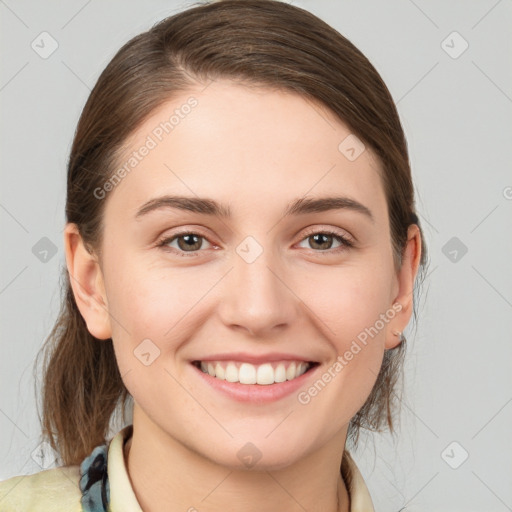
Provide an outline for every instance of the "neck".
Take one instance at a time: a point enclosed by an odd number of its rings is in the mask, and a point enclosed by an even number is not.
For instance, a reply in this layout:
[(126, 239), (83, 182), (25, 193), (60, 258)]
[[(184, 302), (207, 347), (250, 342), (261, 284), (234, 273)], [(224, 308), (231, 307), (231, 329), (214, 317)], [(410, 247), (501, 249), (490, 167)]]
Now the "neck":
[(282, 469), (245, 470), (235, 469), (218, 464), (180, 442), (156, 426), (134, 404), (133, 435), (124, 446), (126, 464), (134, 492), (141, 507), (146, 512), (156, 512), (162, 510), (176, 511), (180, 510), (193, 511), (207, 509), (212, 512), (218, 512), (235, 509), (239, 512), (254, 512), (262, 510), (269, 512), (296, 512), (307, 510), (321, 510), (327, 512), (349, 512), (349, 494), (340, 473), (340, 465), (343, 452), (338, 447), (345, 447), (346, 431), (338, 434), (330, 441), (315, 452)]

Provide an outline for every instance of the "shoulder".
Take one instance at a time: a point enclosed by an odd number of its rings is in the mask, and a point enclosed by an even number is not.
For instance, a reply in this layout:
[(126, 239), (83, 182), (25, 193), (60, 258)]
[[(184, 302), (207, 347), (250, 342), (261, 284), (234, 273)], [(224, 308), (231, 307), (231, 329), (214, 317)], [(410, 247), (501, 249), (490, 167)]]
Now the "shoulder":
[(5, 512), (81, 512), (81, 492), (79, 486), (80, 475), (78, 466), (64, 466), (46, 470), (29, 475), (16, 476), (0, 482), (0, 511)]

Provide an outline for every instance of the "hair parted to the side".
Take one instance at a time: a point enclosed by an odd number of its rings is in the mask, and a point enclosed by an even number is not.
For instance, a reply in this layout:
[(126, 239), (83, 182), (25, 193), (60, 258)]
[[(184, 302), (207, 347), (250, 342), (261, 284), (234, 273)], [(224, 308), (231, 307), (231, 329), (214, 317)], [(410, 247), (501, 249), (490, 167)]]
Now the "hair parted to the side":
[[(133, 38), (120, 49), (101, 74), (82, 111), (73, 140), (67, 171), (66, 221), (77, 225), (86, 246), (101, 258), (103, 212), (108, 196), (100, 201), (94, 194), (116, 171), (128, 138), (155, 109), (175, 96), (215, 79), (231, 79), (243, 84), (295, 93), (330, 110), (378, 156), (383, 170), (381, 177), (387, 200), (395, 266), (399, 270), (410, 224), (419, 224), (415, 208), (414, 193), (406, 141), (393, 98), (375, 68), (354, 45), (334, 29), (308, 11), (277, 0), (219, 0), (197, 5), (161, 21), (147, 31)], [(62, 304), (57, 320), (38, 356), (44, 354), (42, 392), (42, 435), (56, 451), (63, 465), (79, 464), (97, 445), (106, 441), (112, 419), (122, 409), (123, 417), (130, 398), (119, 373), (111, 340), (98, 340), (91, 335), (77, 307), (66, 267), (62, 271)], [(394, 396), (400, 379), (406, 344), (403, 340), (395, 349), (386, 350), (379, 375), (368, 399), (350, 423), (347, 440), (356, 445), (360, 428), (379, 432), (388, 427), (393, 432)], [(420, 228), (422, 247), (419, 275), (423, 276), (426, 264), (426, 245)]]

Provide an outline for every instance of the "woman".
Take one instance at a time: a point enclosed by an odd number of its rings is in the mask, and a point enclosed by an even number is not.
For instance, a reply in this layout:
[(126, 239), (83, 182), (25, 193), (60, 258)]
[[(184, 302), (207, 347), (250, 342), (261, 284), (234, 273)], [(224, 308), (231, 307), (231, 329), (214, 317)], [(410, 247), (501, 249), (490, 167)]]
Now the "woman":
[[(415, 206), (405, 138), (393, 100), (375, 68), (345, 37), (305, 10), (274, 0), (227, 0), (193, 7), (167, 19), (124, 45), (100, 76), (82, 112), (68, 162), (65, 292), (61, 313), (47, 341), (43, 398), (43, 433), (60, 456), (61, 466), (32, 475), (11, 478), (0, 485), (1, 510), (153, 511), (160, 510), (374, 511), (369, 491), (346, 445), (356, 446), (360, 427), (380, 432), (386, 426), (393, 430), (392, 398), (405, 352), (403, 332), (413, 313), (416, 276), (425, 268), (426, 252)], [(133, 400), (133, 419), (109, 441), (107, 436), (113, 420)]]

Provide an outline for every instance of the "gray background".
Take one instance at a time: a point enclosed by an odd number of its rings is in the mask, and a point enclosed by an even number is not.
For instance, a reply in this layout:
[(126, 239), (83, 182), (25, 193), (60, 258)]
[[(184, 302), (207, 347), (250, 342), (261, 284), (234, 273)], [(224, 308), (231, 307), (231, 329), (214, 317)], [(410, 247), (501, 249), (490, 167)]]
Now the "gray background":
[[(291, 2), (314, 13), (338, 29), (366, 54), (381, 74), (396, 101), (408, 140), (420, 214), (432, 261), (420, 304), (417, 330), (412, 322), (405, 333), (409, 339), (400, 433), (396, 440), (388, 434), (364, 435), (354, 456), (365, 478), (378, 511), (512, 511), (512, 371), (512, 271), (512, 171), (512, 87), (511, 50), (512, 4), (511, 0), (451, 1), (328, 1), (298, 0)], [(0, 0), (2, 59), (0, 82), (2, 152), (0, 210), (1, 246), (0, 303), (1, 346), (0, 369), (0, 479), (42, 470), (32, 370), (35, 355), (53, 324), (59, 306), (59, 270), (64, 263), (63, 242), (66, 161), (79, 114), (100, 72), (124, 42), (166, 16), (185, 9), (191, 3), (170, 1), (90, 1), (47, 2)], [(59, 46), (47, 59), (39, 54), (51, 50), (51, 38), (39, 35), (46, 30)]]

